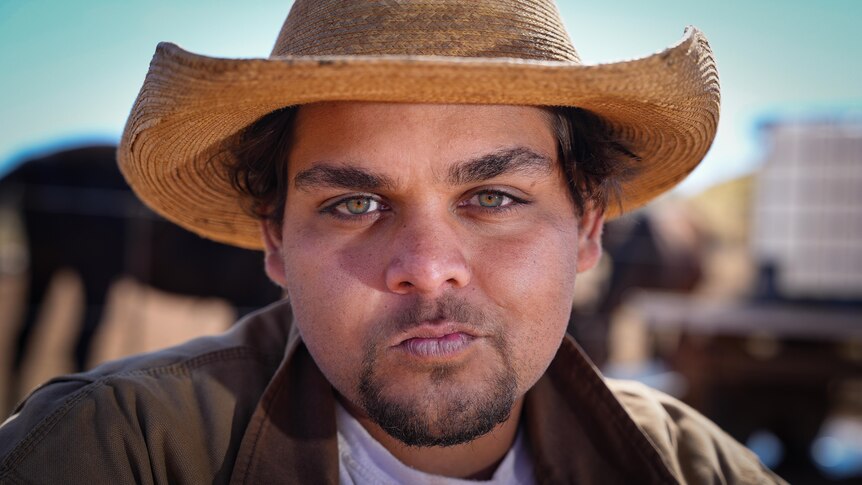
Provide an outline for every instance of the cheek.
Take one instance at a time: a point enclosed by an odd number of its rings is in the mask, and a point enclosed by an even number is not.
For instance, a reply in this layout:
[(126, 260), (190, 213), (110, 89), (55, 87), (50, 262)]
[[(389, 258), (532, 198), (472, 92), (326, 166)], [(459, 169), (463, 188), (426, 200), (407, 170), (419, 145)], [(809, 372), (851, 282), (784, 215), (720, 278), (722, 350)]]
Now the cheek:
[(307, 348), (325, 376), (342, 392), (352, 386), (350, 369), (359, 369), (364, 355), (360, 343), (364, 341), (362, 318), (355, 318), (363, 314), (361, 307), (369, 303), (367, 296), (363, 298), (355, 292), (355, 279), (341, 263), (340, 259), (316, 239), (302, 234), (293, 234), (285, 238), (285, 271), (287, 282), (286, 288), (294, 313), (295, 323)]
[(563, 307), (568, 311), (574, 291), (574, 282), (577, 271), (577, 228), (575, 224), (546, 224), (532, 225), (529, 230), (495, 239), (493, 244), (474, 244), (472, 268), (477, 285), (485, 288), (488, 297), (501, 307), (511, 311), (519, 312), (521, 316), (528, 316), (537, 310), (543, 311)]
[(569, 228), (552, 225), (543, 230), (503, 240), (491, 250), (484, 250), (481, 263), (475, 267), (484, 268), (474, 274), (481, 279), (478, 283), (493, 302), (504, 311), (507, 323), (506, 330), (511, 352), (513, 366), (518, 370), (519, 386), (524, 391), (531, 387), (544, 371), (556, 352), (565, 332), (571, 310), (571, 306), (577, 269), (577, 231), (574, 224)]

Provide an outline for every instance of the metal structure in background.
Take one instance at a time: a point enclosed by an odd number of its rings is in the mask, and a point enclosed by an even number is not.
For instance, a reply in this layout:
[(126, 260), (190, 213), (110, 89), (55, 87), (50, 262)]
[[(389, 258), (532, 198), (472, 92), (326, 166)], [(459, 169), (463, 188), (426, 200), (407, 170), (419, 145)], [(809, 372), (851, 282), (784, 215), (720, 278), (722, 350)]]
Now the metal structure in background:
[(774, 121), (762, 126), (767, 147), (766, 160), (755, 184), (749, 245), (757, 276), (748, 296), (726, 302), (686, 296), (643, 294), (631, 303), (658, 341), (673, 342), (656, 350), (688, 384), (681, 397), (758, 453), (764, 461), (792, 483), (857, 483), (862, 476), (862, 439), (830, 434), (837, 420), (845, 427), (862, 423), (862, 121)]
[(776, 122), (765, 124), (762, 128), (768, 144), (767, 158), (758, 179), (755, 201), (752, 245), (754, 255), (761, 267), (761, 297), (795, 300), (848, 301), (862, 302), (862, 120), (855, 122), (826, 121)]

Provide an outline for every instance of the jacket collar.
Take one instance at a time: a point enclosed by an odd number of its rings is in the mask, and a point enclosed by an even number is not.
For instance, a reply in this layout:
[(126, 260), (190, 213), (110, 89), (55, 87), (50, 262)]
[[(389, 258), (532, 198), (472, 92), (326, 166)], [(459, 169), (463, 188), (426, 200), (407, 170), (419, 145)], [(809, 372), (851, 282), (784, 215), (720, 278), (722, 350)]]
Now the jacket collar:
[[(655, 446), (628, 414), (574, 340), (567, 336), (545, 374), (527, 394), (522, 417), (530, 445), (537, 483), (678, 483)], [(295, 329), (291, 326), (283, 359), (256, 407), (245, 433), (234, 467), (231, 484), (276, 483), (288, 477), (298, 483), (338, 483), (338, 454), (335, 403), (330, 385), (312, 359)]]
[(591, 484), (631, 483), (678, 483), (662, 456), (649, 438), (635, 422), (606, 384), (604, 379), (571, 337), (567, 335), (546, 373), (526, 395), (523, 418), (529, 437), (537, 483), (568, 483)]

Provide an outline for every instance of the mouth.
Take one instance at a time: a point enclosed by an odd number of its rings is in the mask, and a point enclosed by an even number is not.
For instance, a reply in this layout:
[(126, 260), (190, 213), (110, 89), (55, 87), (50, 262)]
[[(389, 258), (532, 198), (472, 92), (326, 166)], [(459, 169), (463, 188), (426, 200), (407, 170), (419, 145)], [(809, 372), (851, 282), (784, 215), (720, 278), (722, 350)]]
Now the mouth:
[(458, 324), (442, 323), (430, 324), (426, 322), (411, 329), (399, 338), (396, 348), (412, 356), (420, 358), (430, 358), (453, 357), (467, 350), (478, 337), (474, 333)]
[(411, 338), (404, 341), (399, 345), (403, 350), (412, 355), (419, 357), (444, 357), (458, 354), (469, 346), (475, 337), (462, 333), (459, 332), (455, 333), (447, 334), (437, 338)]

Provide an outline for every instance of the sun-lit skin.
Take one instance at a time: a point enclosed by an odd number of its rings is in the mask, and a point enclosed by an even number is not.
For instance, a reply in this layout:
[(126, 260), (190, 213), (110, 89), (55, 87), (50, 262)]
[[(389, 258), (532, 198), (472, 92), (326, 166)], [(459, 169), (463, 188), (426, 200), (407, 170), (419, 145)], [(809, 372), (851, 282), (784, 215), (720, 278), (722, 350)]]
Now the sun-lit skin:
[[(404, 463), (430, 473), (466, 477), (486, 477), (512, 444), (524, 395), (542, 375), (559, 347), (568, 319), (576, 274), (593, 266), (600, 255), (601, 216), (590, 210), (578, 218), (556, 158), (556, 143), (547, 113), (534, 107), (344, 103), (328, 103), (303, 106), (298, 115), (288, 165), (289, 188), (282, 231), (271, 225), (264, 226), (267, 274), (286, 289), (305, 345), (344, 403), (372, 435)], [(393, 401), (409, 403), (443, 427), (447, 417), (434, 415), (441, 400), (490, 392), (490, 378), (504, 371), (507, 359), (515, 378), (517, 399), (510, 418), (491, 432), (465, 444), (448, 447), (405, 447), (364, 415), (358, 390), (361, 369), (369, 353), (374, 355), (374, 370), (384, 394)], [(551, 162), (546, 170), (538, 164), (485, 179), (453, 184), (452, 167), (476, 158), (515, 149), (541, 155)], [(468, 322), (419, 322), (394, 327), (390, 320), (419, 304), (451, 296), (488, 316), (492, 324), (475, 326)], [(315, 167), (348, 168), (381, 176), (386, 181), (373, 189), (337, 186)], [(494, 339), (506, 341), (509, 355), (503, 356)]]

